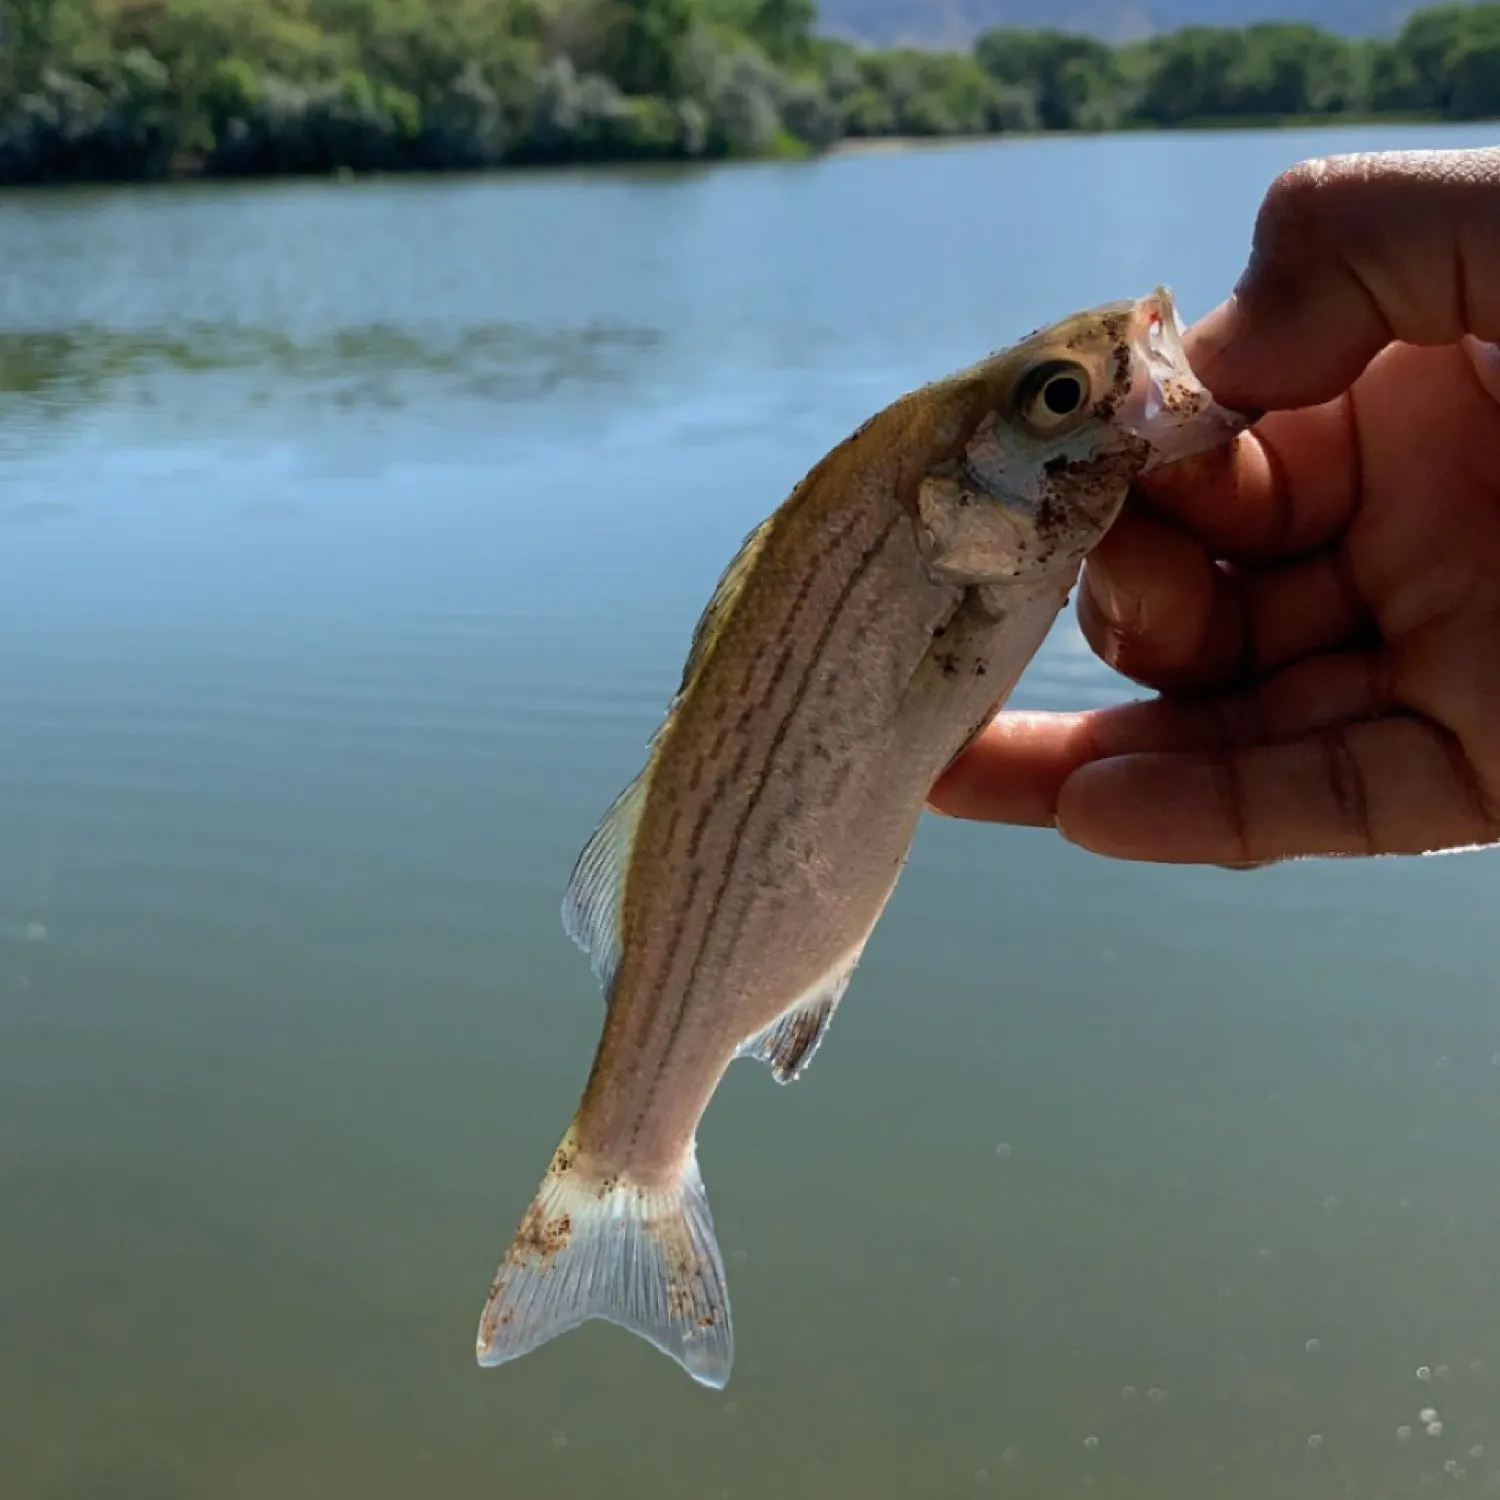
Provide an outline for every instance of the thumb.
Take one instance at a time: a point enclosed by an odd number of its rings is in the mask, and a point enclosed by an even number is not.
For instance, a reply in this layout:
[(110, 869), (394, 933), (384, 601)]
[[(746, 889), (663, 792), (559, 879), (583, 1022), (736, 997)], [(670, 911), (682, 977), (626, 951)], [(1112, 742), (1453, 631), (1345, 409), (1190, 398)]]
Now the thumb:
[(1500, 147), (1468, 150), (1370, 153), (1310, 160), (1287, 171), (1272, 184), (1258, 213), (1248, 265), (1231, 297), (1190, 329), (1185, 345), (1194, 368), (1219, 401), (1238, 407), (1274, 409), (1318, 404), (1342, 393), (1387, 343), (1448, 344), (1469, 333), (1483, 340), (1500, 339), (1500, 282), (1487, 270), (1500, 260)]

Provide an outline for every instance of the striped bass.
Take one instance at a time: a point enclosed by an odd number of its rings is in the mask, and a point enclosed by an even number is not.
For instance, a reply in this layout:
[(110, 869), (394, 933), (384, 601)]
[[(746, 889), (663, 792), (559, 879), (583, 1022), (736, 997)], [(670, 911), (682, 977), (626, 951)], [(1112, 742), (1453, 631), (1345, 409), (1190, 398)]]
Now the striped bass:
[(638, 773), (610, 807), (579, 856), (564, 896), (564, 927), (590, 958), (608, 1006), (584, 1095), (494, 1279), (478, 1328), (477, 1360), (487, 1367), (514, 1359), (593, 1317), (621, 1324), (672, 1357), (700, 1384), (722, 1389), (732, 1369), (733, 1335), (725, 1275), (695, 1149), (699, 1121), (734, 1058), (757, 1058), (782, 1084), (799, 1077), (823, 1037), (898, 878), (933, 782), (1000, 710), (1067, 600), (1086, 555), (1114, 522), (1133, 480), (1148, 469), (1230, 441), (1250, 420), (1217, 405), (1189, 368), (1169, 290), (1073, 315), (964, 370), (898, 398), (828, 453), (742, 545), (696, 626), (678, 691)]

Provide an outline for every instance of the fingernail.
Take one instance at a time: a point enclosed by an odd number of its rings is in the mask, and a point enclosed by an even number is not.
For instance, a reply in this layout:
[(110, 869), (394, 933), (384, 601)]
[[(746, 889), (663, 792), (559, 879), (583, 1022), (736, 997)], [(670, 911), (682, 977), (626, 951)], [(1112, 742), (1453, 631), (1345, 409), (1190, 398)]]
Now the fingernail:
[(1246, 333), (1238, 288), (1235, 292), (1206, 314), (1193, 325), (1184, 341), (1184, 347), (1193, 370), (1217, 402), (1228, 409), (1246, 417), (1252, 424), (1265, 415), (1265, 410), (1257, 405), (1227, 399), (1235, 394), (1229, 387), (1234, 371), (1225, 371), (1221, 366), (1235, 345), (1244, 343)]
[(1233, 338), (1239, 317), (1239, 305), (1237, 293), (1232, 294), (1205, 314), (1192, 325), (1184, 339), (1184, 348), (1194, 369), (1201, 375), (1201, 365), (1210, 361)]
[(1465, 335), (1462, 342), (1481, 384), (1493, 399), (1500, 401), (1500, 344), (1479, 339), (1471, 335)]
[(1085, 581), (1105, 625), (1113, 631), (1123, 634), (1135, 631), (1140, 624), (1144, 606), (1142, 598), (1137, 594), (1121, 587), (1111, 579), (1106, 571), (1096, 567), (1087, 574)]

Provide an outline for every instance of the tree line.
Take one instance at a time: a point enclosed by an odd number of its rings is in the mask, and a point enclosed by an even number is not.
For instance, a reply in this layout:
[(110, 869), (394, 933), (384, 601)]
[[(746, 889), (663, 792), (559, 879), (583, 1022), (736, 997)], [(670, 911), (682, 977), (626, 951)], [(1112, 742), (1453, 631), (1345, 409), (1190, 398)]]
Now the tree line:
[(966, 53), (869, 48), (817, 36), (814, 0), (0, 0), (0, 183), (478, 168), (502, 165), (786, 156), (823, 152), (844, 139), (1181, 127), (1217, 123), (1379, 117), (1470, 119), (1500, 116), (1500, 3), (1444, 4), (1415, 13), (1393, 39), (1349, 39), (1302, 24), (1269, 23), (1242, 29), (1191, 27), (1115, 48), (1085, 34), (992, 29)]

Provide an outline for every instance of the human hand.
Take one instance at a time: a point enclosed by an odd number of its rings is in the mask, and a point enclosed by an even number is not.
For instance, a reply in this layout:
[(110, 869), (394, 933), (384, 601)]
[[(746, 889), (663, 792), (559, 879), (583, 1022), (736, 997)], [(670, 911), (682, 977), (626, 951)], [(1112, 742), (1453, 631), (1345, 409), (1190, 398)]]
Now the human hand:
[(1297, 856), (1423, 853), (1500, 841), (1500, 348), (1480, 340), (1500, 340), (1500, 149), (1376, 154), (1305, 163), (1274, 182), (1259, 213), (1249, 265), (1233, 296), (1188, 333), (1192, 364), (1219, 401), (1270, 413), (1231, 447), (1153, 474), (1087, 563), (1077, 599), (1080, 624), (1094, 651), (1158, 698), (1086, 713), (1003, 713), (939, 780), (929, 804), (946, 815), (1057, 828), (1072, 842), (1101, 854), (1139, 860), (1248, 866)]

